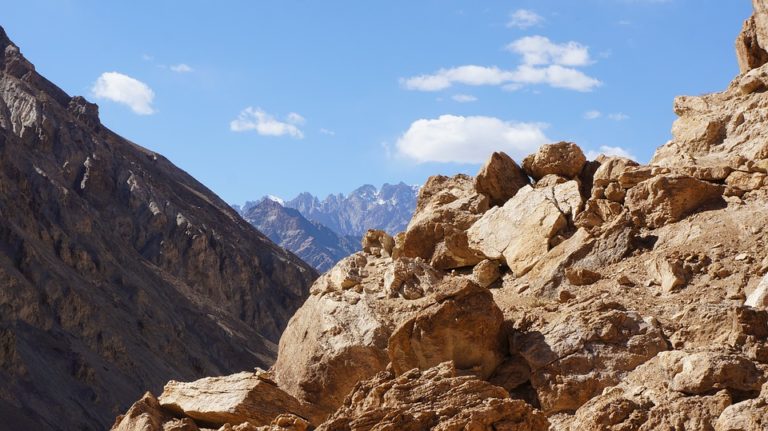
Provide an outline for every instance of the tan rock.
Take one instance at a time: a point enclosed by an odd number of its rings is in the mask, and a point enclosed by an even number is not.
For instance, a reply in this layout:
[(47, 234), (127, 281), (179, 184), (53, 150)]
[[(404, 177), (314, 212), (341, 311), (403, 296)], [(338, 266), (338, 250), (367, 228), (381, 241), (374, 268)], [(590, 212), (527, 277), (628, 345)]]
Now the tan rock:
[[(742, 388), (754, 389), (756, 383), (747, 383), (747, 378), (753, 378), (763, 382), (764, 378), (759, 371), (755, 374), (756, 366), (743, 358), (712, 352), (699, 352), (670, 351), (662, 352), (630, 373), (623, 381), (581, 407), (563, 428), (572, 431), (581, 429), (618, 431), (625, 430), (689, 429), (704, 430), (714, 430), (716, 422), (735, 423), (741, 419), (739, 412), (723, 417), (732, 401), (729, 390), (738, 391)], [(690, 387), (687, 383), (680, 385), (686, 389), (695, 389), (691, 392), (676, 391), (676, 382), (685, 381), (694, 374)], [(738, 365), (746, 366), (746, 371), (742, 371)]]
[(614, 202), (621, 203), (623, 202), (626, 194), (626, 191), (616, 182), (611, 182), (605, 187), (604, 194), (607, 199)]
[(539, 180), (549, 174), (553, 174), (562, 176), (571, 179), (578, 177), (586, 163), (586, 158), (582, 151), (576, 144), (567, 142), (560, 142), (553, 144), (548, 144), (541, 146), (537, 152), (525, 158), (522, 163), (524, 171), (535, 180)]
[(734, 171), (729, 175), (725, 181), (725, 184), (730, 187), (745, 191), (752, 191), (768, 185), (768, 176), (764, 173), (752, 173), (740, 171)]
[(498, 262), (486, 259), (479, 263), (473, 268), (472, 277), (477, 284), (483, 287), (488, 287), (501, 278), (501, 272)]
[(655, 282), (659, 284), (664, 292), (671, 292), (678, 288), (685, 286), (688, 281), (690, 275), (685, 272), (684, 262), (677, 258), (669, 256), (658, 256), (648, 262), (647, 267), (649, 274)]
[(554, 187), (555, 185), (565, 183), (569, 181), (569, 179), (565, 177), (559, 175), (553, 174), (548, 174), (543, 177), (537, 181), (533, 184), (534, 188), (543, 188)]
[(494, 152), (490, 158), (481, 168), (475, 178), (474, 183), (477, 192), (486, 196), (489, 198), (491, 206), (501, 206), (508, 200), (516, 194), (519, 189), (529, 184), (528, 176), (524, 173), (514, 160), (506, 154), (502, 152)]
[(761, 280), (757, 287), (750, 294), (746, 299), (745, 304), (747, 306), (753, 307), (761, 309), (768, 309), (768, 273)]
[(163, 410), (158, 401), (151, 393), (147, 392), (142, 398), (133, 404), (125, 414), (117, 417), (110, 431), (159, 431), (163, 430), (163, 423), (170, 420), (172, 416)]
[(625, 201), (625, 205), (638, 223), (651, 228), (658, 228), (665, 224), (679, 221), (691, 214), (722, 203), (723, 187), (686, 176), (672, 175), (661, 175), (642, 182), (628, 191)]
[(256, 426), (268, 425), (281, 413), (292, 413), (310, 419), (313, 415), (308, 406), (303, 406), (298, 400), (277, 387), (274, 383), (260, 378), (255, 372), (242, 372), (233, 375), (218, 377), (210, 377), (187, 383), (171, 381), (165, 386), (163, 393), (158, 399), (161, 406), (174, 414), (187, 416), (199, 422), (216, 425), (249, 423)]
[(392, 372), (382, 372), (374, 378), (359, 384), (346, 400), (344, 404), (329, 420), (319, 427), (318, 431), (346, 430), (353, 431), (384, 430), (414, 431), (431, 430), (441, 431), (462, 430), (492, 431), (497, 430), (522, 431), (546, 431), (550, 425), (543, 415), (523, 401), (511, 399), (505, 390), (471, 376), (459, 376), (452, 363), (444, 363), (424, 371), (412, 370), (398, 377)]
[(390, 337), (387, 350), (395, 374), (399, 375), (413, 368), (427, 369), (446, 361), (453, 361), (457, 369), (472, 373), (486, 380), (501, 362), (507, 352), (502, 313), (494, 301), (491, 293), (486, 289), (464, 278), (452, 278), (441, 287), (435, 302), (399, 326)]
[(601, 226), (612, 221), (622, 213), (624, 207), (619, 203), (610, 201), (606, 199), (591, 199), (586, 202), (584, 210), (578, 214), (574, 220), (575, 226), (589, 229)]
[(680, 363), (679, 371), (675, 374), (670, 386), (672, 390), (691, 395), (700, 395), (714, 390), (727, 389), (743, 392), (759, 391), (762, 384), (765, 380), (764, 373), (756, 367), (754, 363), (747, 358), (739, 355), (725, 354), (714, 352), (698, 352), (685, 356)]
[(733, 404), (724, 409), (715, 423), (715, 431), (760, 431), (765, 430), (768, 425), (768, 383), (763, 386), (762, 391), (759, 397), (747, 400)]
[(766, 20), (761, 2), (763, 0), (757, 0), (752, 3), (755, 5), (755, 15), (746, 20), (736, 42), (736, 50), (740, 71), (744, 73), (768, 63), (768, 53), (765, 49), (766, 37)]
[(369, 229), (363, 237), (362, 243), (363, 251), (367, 253), (382, 257), (386, 257), (391, 256), (395, 243), (393, 238), (385, 232), (381, 230), (377, 230)]
[(634, 167), (638, 166), (638, 163), (630, 159), (621, 157), (607, 157), (601, 161), (601, 162), (593, 177), (593, 182), (594, 186), (602, 187), (606, 187), (611, 183), (618, 182), (621, 175), (623, 173), (630, 167)]
[(412, 259), (408, 258), (398, 258), (393, 260), (392, 264), (388, 266), (384, 275), (384, 288), (386, 293), (391, 297), (395, 297), (399, 296), (405, 299), (418, 299), (433, 291), (433, 288), (441, 276), (440, 272), (431, 267), (419, 258)]
[(452, 178), (441, 176), (431, 177), (420, 191), (416, 210), (403, 237), (402, 242), (394, 253), (398, 256), (415, 258), (420, 257), (438, 269), (449, 269), (472, 266), (480, 262), (484, 258), (468, 248), (466, 231), (489, 207), (488, 198), (476, 192), (473, 180), (465, 175), (458, 175)]
[(522, 189), (502, 207), (490, 210), (467, 231), (470, 247), (491, 260), (504, 260), (512, 272), (517, 276), (521, 276), (528, 272), (550, 249), (550, 240), (567, 227), (568, 221), (583, 206), (577, 181), (571, 181), (549, 188), (534, 189), (528, 185)]
[(637, 313), (626, 311), (615, 304), (600, 302), (587, 306), (581, 305), (566, 310), (551, 321), (541, 326), (536, 326), (516, 341), (519, 351), (531, 367), (531, 383), (536, 392), (543, 411), (548, 414), (575, 410), (608, 387), (619, 383), (629, 372), (667, 348), (666, 343), (660, 329), (646, 322)]

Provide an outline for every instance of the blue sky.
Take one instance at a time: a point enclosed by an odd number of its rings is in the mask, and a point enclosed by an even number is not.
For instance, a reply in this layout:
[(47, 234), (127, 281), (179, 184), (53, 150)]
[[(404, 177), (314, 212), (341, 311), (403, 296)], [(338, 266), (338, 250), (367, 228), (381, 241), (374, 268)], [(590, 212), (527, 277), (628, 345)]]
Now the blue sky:
[(432, 174), (475, 173), (491, 149), (505, 149), (518, 160), (544, 141), (571, 140), (587, 151), (625, 151), (644, 163), (670, 136), (673, 96), (720, 91), (738, 73), (733, 41), (751, 10), (750, 0), (611, 0), (483, 1), (457, 0), (391, 1), (165, 1), (27, 0), (4, 3), (0, 23), (38, 70), (69, 93), (83, 95), (99, 104), (103, 123), (128, 139), (161, 153), (233, 204), (269, 194), (290, 198), (304, 190), (317, 195), (349, 191), (365, 183), (403, 182), (419, 185)]

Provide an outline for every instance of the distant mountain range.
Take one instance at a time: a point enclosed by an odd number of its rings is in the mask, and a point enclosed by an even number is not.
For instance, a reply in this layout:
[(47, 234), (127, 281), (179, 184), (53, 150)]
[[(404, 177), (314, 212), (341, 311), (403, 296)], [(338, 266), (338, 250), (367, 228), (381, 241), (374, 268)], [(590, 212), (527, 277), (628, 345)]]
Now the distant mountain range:
[(325, 271), (342, 258), (360, 249), (360, 239), (368, 229), (381, 229), (393, 235), (405, 229), (415, 209), (419, 187), (401, 183), (395, 185), (385, 184), (379, 189), (371, 185), (365, 185), (346, 195), (340, 194), (330, 195), (321, 201), (310, 193), (302, 193), (295, 198), (287, 201), (274, 196), (267, 196), (259, 200), (246, 202), (242, 207), (233, 206), (251, 224), (279, 245), (289, 250), (320, 271)]

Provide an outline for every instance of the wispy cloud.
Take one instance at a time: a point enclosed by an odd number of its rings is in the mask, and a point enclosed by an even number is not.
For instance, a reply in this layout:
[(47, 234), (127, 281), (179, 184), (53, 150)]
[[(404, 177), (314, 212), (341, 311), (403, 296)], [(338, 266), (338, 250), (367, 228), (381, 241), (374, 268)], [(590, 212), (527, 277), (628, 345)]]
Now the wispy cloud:
[(519, 9), (511, 13), (507, 26), (508, 27), (513, 28), (526, 29), (541, 24), (544, 20), (544, 18), (532, 10), (523, 9)]
[(613, 113), (608, 115), (608, 119), (615, 121), (624, 121), (629, 119), (630, 117), (627, 115), (623, 113)]
[(493, 117), (443, 115), (435, 119), (421, 119), (413, 122), (396, 143), (397, 154), (420, 163), (430, 162), (481, 163), (494, 151), (505, 151), (511, 156), (520, 159), (540, 146), (549, 141), (544, 132), (546, 125), (539, 123), (519, 123), (506, 121)]
[(452, 101), (453, 100), (460, 103), (468, 103), (477, 101), (478, 99), (477, 97), (472, 95), (466, 94), (456, 94), (451, 97)]
[(321, 134), (331, 136), (335, 136), (335, 131), (324, 128), (321, 128), (319, 131)]
[(189, 73), (194, 71), (194, 69), (188, 65), (184, 63), (179, 63), (181, 64), (172, 65), (169, 67), (171, 71), (179, 73)]
[(603, 114), (599, 111), (595, 110), (591, 110), (584, 113), (583, 118), (587, 120), (594, 120), (600, 118)]
[(155, 113), (153, 106), (155, 94), (153, 90), (146, 84), (132, 77), (116, 72), (106, 72), (101, 74), (91, 88), (91, 92), (94, 98), (108, 100), (128, 106), (135, 113), (141, 115), (149, 115)]
[(256, 131), (259, 135), (266, 136), (288, 136), (298, 139), (303, 139), (304, 135), (298, 126), (304, 123), (305, 119), (300, 115), (295, 113), (291, 113), (287, 115), (285, 120), (281, 121), (277, 119), (272, 115), (259, 108), (247, 107), (238, 115), (238, 118), (230, 122), (230, 130), (237, 132)]
[(599, 150), (593, 150), (587, 151), (586, 155), (588, 159), (593, 160), (597, 158), (601, 154), (608, 156), (616, 156), (628, 158), (636, 161), (636, 157), (628, 150), (624, 148), (617, 146), (608, 146), (604, 145), (599, 147)]
[(515, 69), (507, 70), (494, 66), (465, 65), (451, 68), (443, 68), (434, 73), (401, 79), (401, 85), (410, 90), (427, 91), (438, 91), (446, 89), (456, 84), (475, 86), (503, 86), (505, 90), (516, 90), (525, 85), (542, 84), (557, 88), (561, 88), (584, 92), (588, 92), (601, 85), (600, 81), (575, 68), (592, 64), (588, 47), (576, 42), (554, 43), (544, 36), (529, 36), (517, 40), (507, 45), (507, 50), (520, 55), (523, 63)]

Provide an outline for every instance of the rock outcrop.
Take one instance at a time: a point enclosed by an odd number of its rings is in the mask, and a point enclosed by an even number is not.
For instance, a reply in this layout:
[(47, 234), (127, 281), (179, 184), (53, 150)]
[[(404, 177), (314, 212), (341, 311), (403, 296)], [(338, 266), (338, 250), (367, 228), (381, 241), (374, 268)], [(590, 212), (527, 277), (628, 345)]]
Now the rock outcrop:
[(212, 192), (162, 156), (118, 136), (100, 123), (97, 106), (80, 97), (72, 97), (41, 76), (0, 28), (0, 274), (0, 426), (12, 429), (105, 429), (146, 390), (157, 392), (170, 379), (192, 380), (208, 375), (227, 374), (256, 366), (268, 367), (275, 359), (277, 341), (291, 315), (304, 301), (317, 272), (252, 228)]
[[(277, 389), (314, 413), (282, 408), (288, 424), (301, 420), (320, 430), (440, 429), (517, 430), (763, 430), (768, 424), (766, 414), (768, 370), (768, 309), (767, 305), (768, 239), (765, 211), (768, 200), (768, 115), (768, 64), (763, 64), (766, 0), (755, 0), (756, 12), (737, 43), (744, 71), (725, 93), (677, 99), (673, 141), (661, 147), (647, 166), (622, 158), (600, 156), (590, 162), (574, 143), (549, 144), (523, 160), (522, 171), (507, 155), (494, 154), (475, 179), (464, 175), (431, 177), (420, 192), (416, 213), (405, 231), (391, 238), (378, 231), (366, 235), (363, 251), (344, 259), (314, 283), (309, 298), (290, 322), (281, 339), (278, 359), (273, 368)], [(130, 417), (163, 421), (167, 410), (158, 411), (146, 397)], [(259, 427), (277, 427), (276, 419), (261, 418)], [(193, 420), (190, 415), (177, 413), (173, 420)]]

